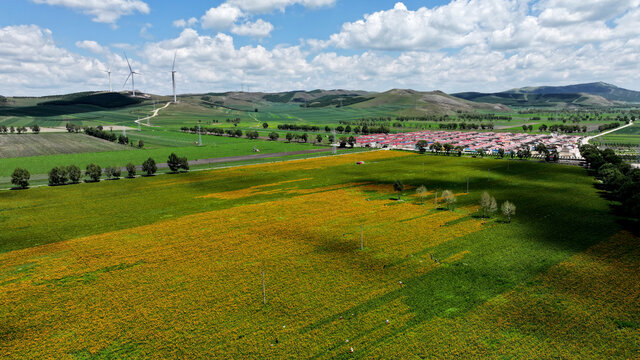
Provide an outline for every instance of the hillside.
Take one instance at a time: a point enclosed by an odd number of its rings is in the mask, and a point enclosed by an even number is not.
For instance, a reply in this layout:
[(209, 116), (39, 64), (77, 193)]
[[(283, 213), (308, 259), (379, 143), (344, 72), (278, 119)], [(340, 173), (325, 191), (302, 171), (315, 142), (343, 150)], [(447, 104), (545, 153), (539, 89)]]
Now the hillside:
[(640, 103), (640, 92), (620, 88), (614, 85), (599, 82), (594, 83), (560, 86), (526, 87), (495, 93), (466, 92), (453, 94), (455, 97), (471, 101), (505, 105), (519, 107), (562, 107), (566, 108), (575, 107), (607, 107), (619, 105), (620, 102)]
[(84, 94), (74, 94), (65, 96), (60, 99), (39, 103), (40, 106), (52, 105), (57, 106), (84, 105), (91, 105), (106, 108), (116, 108), (138, 104), (142, 102), (140, 99), (131, 97), (127, 95), (119, 93), (96, 93), (88, 94), (82, 93)]
[(458, 98), (475, 102), (498, 104), (502, 104), (514, 107), (560, 107), (564, 108), (575, 107), (604, 107), (615, 106), (615, 103), (600, 96), (583, 93), (571, 94), (573, 93), (559, 94), (535, 94), (508, 92), (496, 93), (481, 93), (469, 92), (467, 93), (458, 93), (452, 95)]
[(640, 92), (624, 89), (611, 84), (603, 83), (605, 82), (597, 82), (595, 83), (591, 83), (562, 86), (527, 87), (518, 89), (514, 89), (507, 91), (510, 93), (535, 94), (586, 94), (599, 96), (610, 101), (635, 102), (640, 102)]
[(406, 106), (408, 111), (436, 114), (453, 114), (457, 112), (474, 112), (478, 110), (483, 110), (501, 112), (510, 112), (511, 110), (506, 106), (498, 104), (484, 103), (469, 101), (452, 96), (440, 91), (426, 92), (421, 92), (405, 89), (394, 89), (383, 93), (373, 95), (371, 100), (353, 105), (353, 107), (360, 108), (370, 108), (374, 107), (396, 105), (394, 106), (402, 105)]

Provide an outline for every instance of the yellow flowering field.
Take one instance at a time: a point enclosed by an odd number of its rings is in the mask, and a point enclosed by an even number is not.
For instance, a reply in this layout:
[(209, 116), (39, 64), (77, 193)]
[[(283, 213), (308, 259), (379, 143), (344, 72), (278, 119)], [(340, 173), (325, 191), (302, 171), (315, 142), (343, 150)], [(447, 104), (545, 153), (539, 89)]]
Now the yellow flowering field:
[[(140, 227), (37, 247), (0, 255), (0, 273), (5, 274), (2, 280), (0, 308), (10, 313), (5, 318), (6, 335), (2, 351), (5, 356), (28, 357), (52, 356), (58, 358), (82, 353), (99, 354), (114, 344), (131, 346), (143, 356), (198, 356), (248, 357), (297, 353), (311, 356), (337, 346), (336, 350), (345, 351), (337, 339), (364, 331), (391, 334), (406, 318), (399, 299), (381, 308), (339, 318), (342, 312), (357, 305), (398, 290), (402, 280), (440, 267), (424, 251), (467, 234), (483, 230), (479, 220), (471, 219), (447, 225), (466, 216), (466, 211), (453, 212), (437, 211), (408, 202), (398, 204), (388, 200), (368, 201), (357, 184), (343, 189), (320, 189), (316, 192), (270, 202), (199, 214)], [(325, 317), (336, 318), (325, 328), (307, 332), (304, 328)], [(267, 305), (262, 306), (261, 273), (266, 271)], [(360, 251), (360, 224), (365, 226), (365, 251)], [(350, 343), (363, 346), (366, 341), (356, 337)], [(14, 270), (26, 266), (32, 269), (26, 273)], [(392, 319), (394, 325), (386, 326), (386, 319)], [(16, 332), (10, 329), (29, 329)]]

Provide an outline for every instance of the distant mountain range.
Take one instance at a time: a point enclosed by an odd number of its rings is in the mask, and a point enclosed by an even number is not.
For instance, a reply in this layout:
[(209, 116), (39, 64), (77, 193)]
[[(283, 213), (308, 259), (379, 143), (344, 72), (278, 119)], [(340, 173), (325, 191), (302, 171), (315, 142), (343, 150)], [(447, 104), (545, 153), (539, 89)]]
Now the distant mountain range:
[[(263, 107), (281, 104), (287, 104), (311, 108), (345, 107), (362, 109), (375, 108), (384, 108), (397, 116), (422, 116), (426, 114), (443, 115), (454, 115), (461, 112), (470, 113), (478, 111), (503, 112), (511, 112), (513, 108), (589, 108), (623, 106), (632, 103), (640, 104), (640, 92), (625, 89), (609, 84), (599, 82), (595, 83), (561, 86), (527, 87), (495, 93), (466, 92), (449, 95), (440, 91), (423, 92), (407, 89), (394, 89), (384, 92), (373, 92), (354, 90), (334, 90), (292, 91), (276, 93), (246, 92), (231, 92), (181, 95), (179, 99), (203, 106), (211, 107), (220, 106), (235, 110), (250, 111)], [(139, 104), (145, 100), (169, 101), (169, 97), (141, 94), (134, 99), (127, 93), (85, 92), (81, 93), (35, 98), (5, 98), (0, 96), (0, 115), (13, 116), (29, 111), (40, 113), (46, 110), (52, 112), (67, 111), (63, 108), (75, 108), (80, 106), (87, 111), (92, 107), (105, 108), (109, 109)]]
[(518, 107), (555, 107), (559, 106), (570, 107), (602, 107), (615, 106), (621, 103), (640, 103), (640, 92), (625, 89), (606, 83), (598, 82), (564, 86), (527, 87), (495, 93), (463, 92), (451, 95), (459, 98), (471, 101), (501, 104)]

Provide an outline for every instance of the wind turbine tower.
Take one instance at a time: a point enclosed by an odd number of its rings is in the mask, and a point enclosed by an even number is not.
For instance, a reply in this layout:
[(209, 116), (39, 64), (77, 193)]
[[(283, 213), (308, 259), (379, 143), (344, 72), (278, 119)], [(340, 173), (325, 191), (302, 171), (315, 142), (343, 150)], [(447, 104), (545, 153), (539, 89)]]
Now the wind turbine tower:
[(108, 70), (104, 70), (104, 72), (108, 74), (109, 88), (109, 92), (113, 92), (112, 88), (111, 73), (112, 73), (111, 70), (112, 66), (110, 65)]
[(125, 57), (130, 71), (129, 75), (126, 80), (123, 86), (123, 87), (126, 86), (127, 82), (128, 82), (129, 78), (131, 78), (132, 88), (132, 94), (135, 98), (135, 86), (134, 75), (139, 74), (139, 73), (133, 71), (130, 63), (126, 54), (125, 52)]
[(172, 68), (171, 75), (172, 79), (173, 95), (174, 99), (174, 103), (177, 103), (176, 86), (175, 75), (177, 71), (175, 69), (175, 64), (176, 60), (177, 52), (174, 55), (173, 65)]

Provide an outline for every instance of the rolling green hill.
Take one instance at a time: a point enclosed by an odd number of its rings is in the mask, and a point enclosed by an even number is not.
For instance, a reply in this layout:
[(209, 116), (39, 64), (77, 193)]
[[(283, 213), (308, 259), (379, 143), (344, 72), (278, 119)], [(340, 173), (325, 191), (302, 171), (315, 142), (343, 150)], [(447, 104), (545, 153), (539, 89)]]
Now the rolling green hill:
[(560, 86), (526, 87), (495, 93), (466, 92), (453, 94), (453, 96), (466, 100), (519, 107), (611, 107), (617, 105), (621, 102), (628, 103), (640, 103), (640, 92), (620, 88), (614, 85), (599, 82), (594, 83)]

